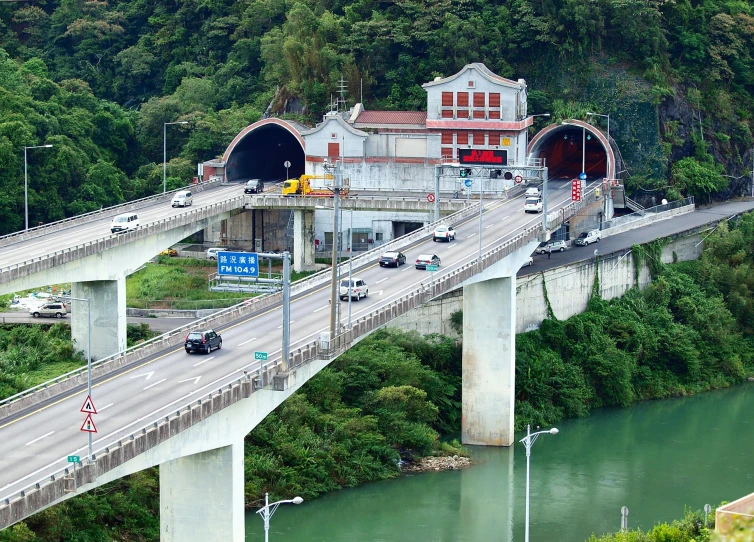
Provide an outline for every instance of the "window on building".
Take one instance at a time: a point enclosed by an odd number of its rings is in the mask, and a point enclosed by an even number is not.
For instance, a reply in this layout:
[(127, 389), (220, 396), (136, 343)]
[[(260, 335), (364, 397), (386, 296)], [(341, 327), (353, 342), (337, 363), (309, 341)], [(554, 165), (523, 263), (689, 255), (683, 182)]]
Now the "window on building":
[(383, 232), (376, 232), (375, 235), (375, 240), (379, 242), (379, 241), (383, 241)]
[(473, 103), (474, 107), (485, 107), (486, 104), (485, 93), (481, 92), (474, 92), (473, 95)]
[(486, 113), (484, 109), (476, 109), (474, 110), (473, 111), (473, 118), (476, 119), (485, 119), (486, 117), (485, 113)]
[(453, 98), (453, 93), (451, 92), (442, 92), (442, 106), (452, 106), (454, 105)]
[(473, 145), (477, 146), (481, 146), (485, 145), (485, 133), (483, 132), (473, 132), (472, 137), (473, 135)]
[(500, 93), (490, 93), (489, 96), (489, 105), (490, 107), (499, 108), (500, 106)]
[(441, 113), (441, 118), (452, 118), (454, 117), (454, 113), (452, 109), (443, 109)]
[(467, 92), (458, 92), (457, 95), (457, 105), (460, 107), (468, 107), (469, 105), (469, 93)]
[(461, 119), (468, 119), (469, 117), (469, 110), (467, 109), (458, 109), (456, 118)]
[(441, 144), (448, 144), (452, 145), (453, 143), (453, 132), (449, 131), (443, 131), (441, 135)]
[(442, 148), (441, 149), (441, 155), (443, 160), (445, 161), (449, 161), (453, 159), (453, 148), (451, 147), (444, 147)]
[(328, 143), (328, 152), (327, 156), (330, 158), (336, 158), (340, 156), (339, 143)]
[(467, 145), (469, 141), (469, 136), (468, 132), (460, 132), (460, 130), (457, 134), (457, 144), (460, 145)]
[(490, 110), (488, 113), (488, 119), (493, 120), (497, 120), (501, 118), (500, 115), (501, 114), (499, 110)]

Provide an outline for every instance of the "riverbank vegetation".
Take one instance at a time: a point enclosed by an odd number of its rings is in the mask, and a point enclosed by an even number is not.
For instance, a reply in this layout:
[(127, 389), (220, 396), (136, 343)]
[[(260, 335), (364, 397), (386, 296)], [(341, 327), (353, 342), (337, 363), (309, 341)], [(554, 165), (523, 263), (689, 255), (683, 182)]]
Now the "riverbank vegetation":
[[(669, 524), (665, 523), (659, 524), (647, 531), (629, 529), (625, 531), (604, 535), (599, 537), (591, 536), (587, 542), (711, 542), (723, 542), (722, 538), (714, 534), (715, 509), (707, 518), (708, 523), (705, 528), (705, 514), (701, 511), (687, 511), (684, 517)], [(735, 538), (730, 541), (739, 540)]]

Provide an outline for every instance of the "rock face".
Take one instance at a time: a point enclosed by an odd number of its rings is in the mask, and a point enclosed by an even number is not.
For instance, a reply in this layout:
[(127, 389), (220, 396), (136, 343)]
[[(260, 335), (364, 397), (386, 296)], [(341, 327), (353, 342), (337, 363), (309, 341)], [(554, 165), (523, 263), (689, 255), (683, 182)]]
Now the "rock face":
[(456, 455), (452, 456), (432, 457), (426, 457), (414, 462), (409, 463), (405, 463), (401, 466), (403, 474), (410, 473), (416, 473), (447, 470), (453, 470), (467, 467), (471, 465), (471, 460), (466, 457)]

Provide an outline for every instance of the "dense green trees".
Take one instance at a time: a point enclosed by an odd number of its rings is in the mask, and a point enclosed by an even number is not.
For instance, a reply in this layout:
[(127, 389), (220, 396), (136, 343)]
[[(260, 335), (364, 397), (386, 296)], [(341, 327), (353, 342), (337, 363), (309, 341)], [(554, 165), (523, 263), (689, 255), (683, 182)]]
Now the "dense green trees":
[[(0, 3), (0, 157), (7, 168), (0, 185), (0, 234), (20, 228), (21, 147), (43, 142), (55, 143), (54, 150), (34, 152), (31, 159), (31, 222), (48, 221), (157, 191), (163, 122), (181, 119), (191, 122), (190, 128), (172, 127), (168, 138), (171, 187), (185, 183), (197, 161), (217, 156), (241, 127), (258, 119), (279, 86), (282, 96), (301, 96), (309, 119), (316, 120), (327, 109), (340, 77), (346, 78), (349, 104), (363, 98), (369, 108), (423, 109), (426, 99), (420, 85), (438, 75), (450, 75), (468, 62), (479, 61), (506, 77), (526, 77), (532, 84), (532, 112), (552, 111), (555, 119), (594, 108), (613, 113), (618, 122), (626, 111), (608, 94), (600, 95), (592, 89), (606, 77), (616, 93), (648, 86), (646, 99), (658, 102), (668, 97), (684, 98), (692, 110), (686, 122), (699, 120), (708, 147), (731, 168), (743, 168), (743, 157), (752, 143), (754, 16), (750, 3), (728, 0), (662, 2), (658, 0), (598, 0), (586, 3), (572, 0), (410, 1), (397, 3), (363, 0), (323, 2), (319, 0), (164, 3), (54, 0), (41, 6), (12, 2)], [(683, 194), (706, 195), (725, 189), (730, 181), (717, 166), (696, 156), (671, 165), (655, 179), (654, 186), (666, 186), (666, 173)], [(633, 75), (635, 83), (616, 82), (610, 70), (593, 75), (597, 65), (614, 66)], [(642, 172), (645, 164), (631, 163), (636, 187), (653, 184)], [(637, 145), (630, 125), (614, 133), (620, 144)], [(685, 141), (673, 139), (671, 148), (685, 149)], [(629, 115), (622, 124), (635, 124)]]

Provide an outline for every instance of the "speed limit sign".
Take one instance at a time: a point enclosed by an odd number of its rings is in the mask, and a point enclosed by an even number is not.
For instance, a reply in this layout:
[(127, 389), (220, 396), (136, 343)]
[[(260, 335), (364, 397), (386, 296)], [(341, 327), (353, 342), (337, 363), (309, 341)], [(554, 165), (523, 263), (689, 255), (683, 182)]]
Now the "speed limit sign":
[(523, 177), (520, 175), (516, 175), (514, 179), (514, 182), (517, 184), (521, 184), (523, 180)]

